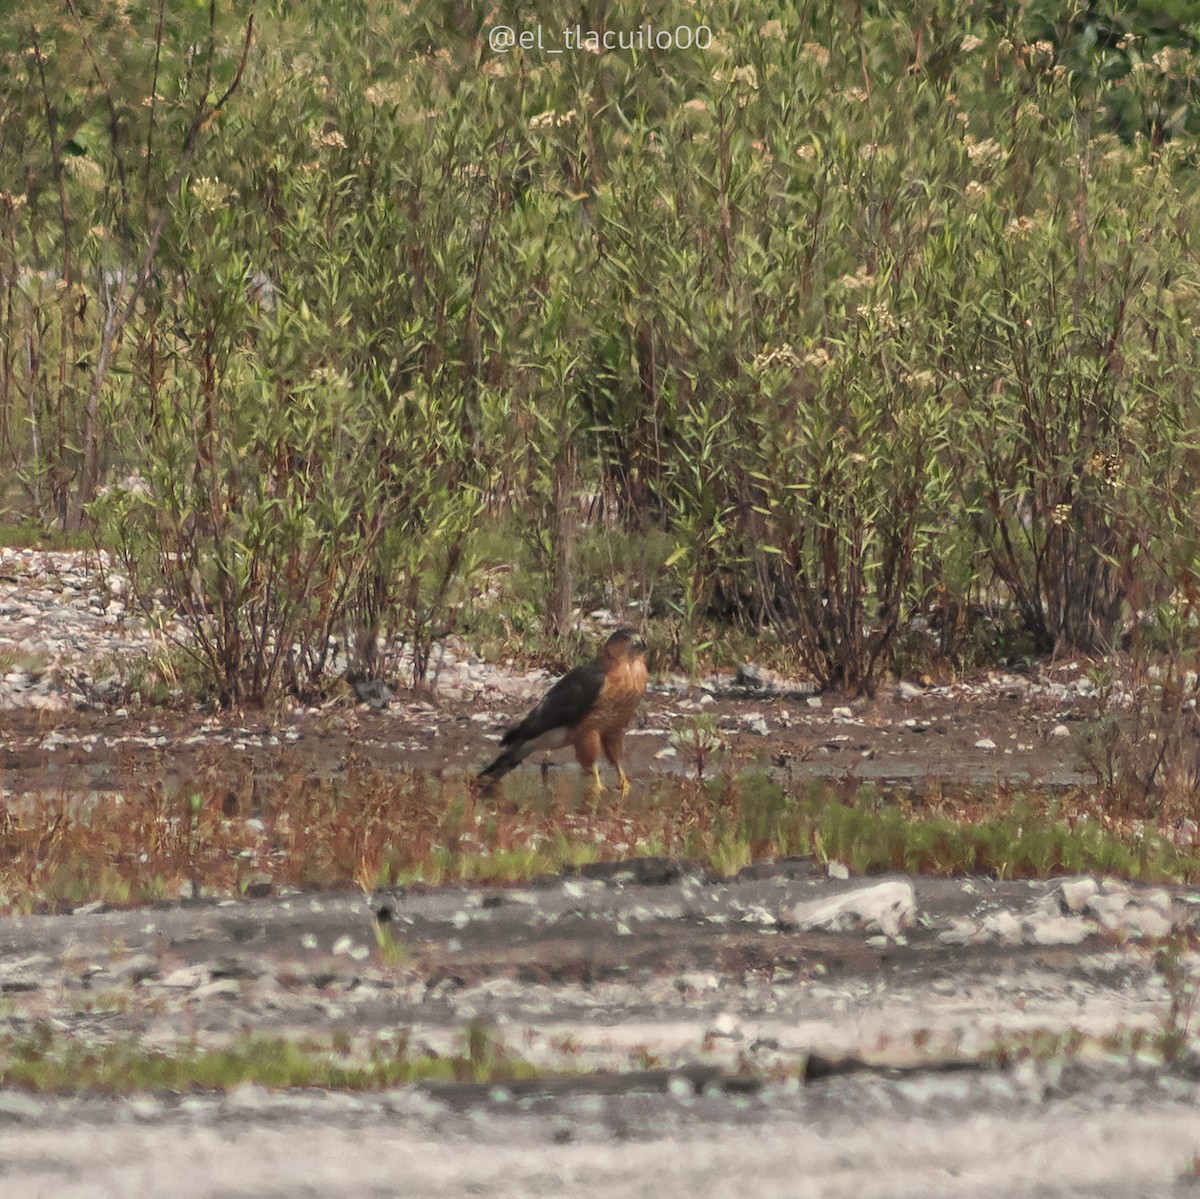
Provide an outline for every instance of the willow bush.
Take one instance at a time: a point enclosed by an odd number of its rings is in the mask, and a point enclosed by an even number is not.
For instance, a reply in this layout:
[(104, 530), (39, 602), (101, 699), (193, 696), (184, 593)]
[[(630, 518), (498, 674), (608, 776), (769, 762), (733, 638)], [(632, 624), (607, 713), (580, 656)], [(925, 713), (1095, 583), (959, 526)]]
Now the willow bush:
[[(669, 49), (491, 52), (486, 39), (499, 21), (559, 39), (562, 23), (547, 4), (509, 15), (424, 0), (402, 15), (376, 0), (312, 14), (291, 4), (230, 4), (162, 24), (153, 6), (89, 9), (39, 25), (40, 3), (28, 0), (4, 34), (2, 98), (0, 452), (24, 482), (24, 508), (67, 523), (103, 476), (114, 486), (90, 511), (122, 549), (143, 592), (164, 584), (183, 612), (217, 693), (228, 702), (260, 702), (285, 685), (313, 691), (331, 672), (386, 673), (403, 645), (419, 680), (435, 640), (454, 626), (496, 524), (517, 529), (539, 579), (549, 633), (570, 634), (580, 596), (582, 523), (599, 508), (615, 534), (663, 546), (649, 607), (672, 620), (681, 659), (730, 623), (774, 637), (822, 685), (869, 692), (892, 666), (898, 637), (917, 616), (1011, 609), (1036, 651), (1110, 648), (1143, 612), (1195, 591), (1195, 298), (1195, 30), (1134, 7), (1027, 5), (1010, 15), (963, 4), (668, 7), (654, 27), (708, 26), (713, 42)], [(621, 1), (591, 19), (611, 30), (640, 28), (642, 12)], [(122, 62), (120, 81), (102, 83), (87, 48), (103, 45)]]
[[(1015, 95), (1006, 120), (982, 127), (965, 145), (968, 172), (960, 247), (973, 263), (944, 291), (958, 332), (952, 376), (963, 434), (954, 461), (971, 486), (964, 494), (995, 575), (1012, 598), (1038, 649), (1101, 651), (1114, 647), (1130, 600), (1146, 606), (1172, 574), (1150, 569), (1150, 560), (1171, 552), (1174, 529), (1193, 520), (1194, 467), (1185, 466), (1196, 357), (1173, 295), (1190, 290), (1188, 190), (1177, 152), (1093, 132), (1093, 89), (1075, 96), (1076, 83), (1052, 63), (1049, 48), (1004, 52), (1015, 75)], [(1052, 126), (1043, 117), (1060, 106), (1070, 118)]]
[(10, 7), (0, 36), (0, 194), (0, 209), (10, 213), (3, 326), (10, 352), (0, 357), (0, 427), (7, 435), (1, 440), (35, 515), (77, 529), (107, 467), (129, 449), (101, 419), (101, 408), (121, 386), (121, 342), (155, 282), (157, 254), (180, 184), (207, 143), (215, 118), (238, 92), (254, 39), (253, 4), (237, 12), (225, 6), (179, 6), (61, 5), (25, 0)]
[[(223, 702), (262, 703), (284, 684), (305, 694), (321, 687), (330, 670), (367, 675), (395, 667), (379, 661), (379, 646), (409, 646), (413, 680), (425, 678), (432, 641), (447, 632), (450, 582), (470, 560), (466, 542), (481, 496), (462, 381), (461, 330), (448, 333), (444, 311), (427, 309), (428, 288), (450, 309), (463, 260), (473, 252), (463, 232), (457, 259), (445, 231), (465, 230), (490, 201), (447, 149), (454, 130), (441, 139), (397, 144), (396, 127), (374, 108), (342, 110), (356, 77), (338, 89), (313, 67), (306, 77), (283, 55), (259, 79), (263, 120), (305, 130), (303, 140), (281, 138), (265, 161), (250, 156), (238, 138), (259, 136), (249, 123), (231, 135), (221, 176), (188, 178), (176, 206), (163, 270), (177, 285), (163, 291), (134, 365), (141, 381), (132, 400), (145, 451), (138, 495), (119, 488), (97, 506), (140, 589), (165, 581), (192, 633), (192, 643)], [(331, 156), (342, 156), (341, 170), (325, 170)], [(429, 256), (415, 272), (411, 254)], [(421, 195), (427, 179), (439, 190)]]

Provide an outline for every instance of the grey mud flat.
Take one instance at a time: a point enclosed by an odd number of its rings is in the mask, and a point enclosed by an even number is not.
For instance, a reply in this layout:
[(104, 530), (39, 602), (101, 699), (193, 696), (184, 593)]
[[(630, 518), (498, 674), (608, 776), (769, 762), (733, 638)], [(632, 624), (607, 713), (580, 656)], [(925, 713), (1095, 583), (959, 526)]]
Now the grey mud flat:
[[(365, 1094), (238, 1087), (231, 1092), (54, 1098), (0, 1089), (0, 1195), (22, 1196), (522, 1196), (1149, 1196), (1200, 1194), (1200, 1056), (1195, 1017), (1176, 1061), (1133, 1048), (1135, 1030), (1158, 1034), (1170, 1023), (1172, 988), (1161, 965), (1162, 934), (1174, 929), (1182, 979), (1200, 982), (1200, 890), (1145, 888), (1081, 879), (1021, 883), (903, 878), (832, 880), (797, 858), (717, 882), (685, 864), (649, 859), (512, 889), (449, 888), (364, 895), (300, 893), (241, 903), (200, 903), (0, 921), (0, 1032), (19, 1036), (43, 1025), (88, 1044), (135, 1035), (146, 1046), (220, 1045), (244, 1031), (300, 1038), (339, 1033), (359, 1045), (406, 1030), (411, 1047), (453, 1053), (470, 1025), (481, 1023), (553, 1081), (508, 1086), (428, 1085)], [(374, 923), (381, 918), (401, 952), (380, 953)], [(1071, 1052), (1023, 1053), (1074, 1032)]]

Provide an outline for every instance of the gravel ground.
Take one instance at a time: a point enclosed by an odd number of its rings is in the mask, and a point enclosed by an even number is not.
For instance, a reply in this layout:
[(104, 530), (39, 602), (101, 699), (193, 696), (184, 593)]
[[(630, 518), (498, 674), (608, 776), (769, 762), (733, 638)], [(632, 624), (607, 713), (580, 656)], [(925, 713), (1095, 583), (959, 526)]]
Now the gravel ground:
[(832, 1199), (1041, 1199), (1064, 1197), (1145, 1199), (1198, 1193), (1193, 1156), (1199, 1150), (1195, 1095), (1173, 1102), (1140, 1095), (1136, 1110), (1092, 1096), (988, 1110), (965, 1106), (960, 1093), (917, 1100), (892, 1097), (887, 1107), (844, 1086), (839, 1094), (764, 1112), (683, 1109), (677, 1101), (631, 1099), (548, 1115), (509, 1114), (497, 1106), (460, 1115), (436, 1109), (414, 1116), (406, 1099), (347, 1111), (344, 1104), (315, 1101), (308, 1112), (195, 1111), (167, 1118), (88, 1110), (52, 1111), (36, 1122), (0, 1128), (4, 1192), (25, 1199), (108, 1199), (113, 1196), (169, 1195), (183, 1199), (415, 1195), (436, 1199), (482, 1194), (503, 1199), (534, 1196), (778, 1196)]
[[(1088, 878), (1030, 884), (928, 879), (831, 880), (796, 860), (763, 875), (718, 883), (660, 861), (515, 890), (284, 896), (243, 904), (178, 904), (140, 910), (11, 919), (0, 924), (0, 1029), (20, 1034), (45, 1025), (88, 1045), (134, 1035), (146, 1046), (223, 1045), (246, 1029), (288, 1037), (340, 1034), (357, 1046), (406, 1030), (413, 1048), (453, 1053), (469, 1023), (482, 1023), (529, 1062), (572, 1078), (504, 1086), (433, 1084), (365, 1096), (240, 1086), (230, 1093), (60, 1100), (0, 1090), (0, 1175), (5, 1193), (24, 1196), (415, 1194), (575, 1195), (744, 1194), (838, 1196), (1163, 1195), (1183, 1192), (1200, 1146), (1200, 1045), (1195, 1034), (1175, 1064), (1132, 1046), (1131, 1033), (1164, 1028), (1172, 995), (1152, 949), (1165, 928), (1192, 937), (1182, 962), (1187, 979), (1200, 983), (1200, 889), (1119, 887)], [(373, 950), (372, 918), (383, 916), (410, 953), (400, 965), (385, 965)], [(1074, 1030), (1086, 1038), (1073, 1052), (1027, 1056), (1020, 1048)]]

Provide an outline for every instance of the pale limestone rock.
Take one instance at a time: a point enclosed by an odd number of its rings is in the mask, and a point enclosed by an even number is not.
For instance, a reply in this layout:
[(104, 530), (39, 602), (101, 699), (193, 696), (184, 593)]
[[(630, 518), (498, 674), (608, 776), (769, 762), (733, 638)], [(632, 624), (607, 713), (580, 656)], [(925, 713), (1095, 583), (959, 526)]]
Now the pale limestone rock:
[(792, 921), (803, 929), (827, 929), (833, 931), (856, 929), (883, 933), (893, 938), (914, 919), (916, 912), (915, 893), (910, 882), (895, 880), (851, 891), (835, 897), (804, 902), (793, 908)]

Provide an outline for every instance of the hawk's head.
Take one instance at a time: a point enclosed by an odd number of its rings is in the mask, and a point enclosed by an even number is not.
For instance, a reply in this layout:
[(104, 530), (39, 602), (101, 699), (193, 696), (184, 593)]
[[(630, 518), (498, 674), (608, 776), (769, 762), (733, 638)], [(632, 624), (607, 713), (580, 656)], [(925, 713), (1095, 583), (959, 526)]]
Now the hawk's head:
[(619, 629), (610, 636), (603, 649), (602, 656), (606, 663), (614, 664), (625, 661), (632, 661), (644, 654), (645, 646), (636, 629), (626, 626)]

